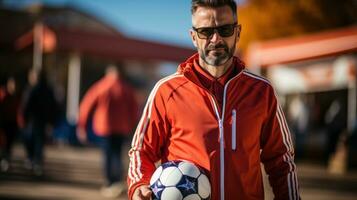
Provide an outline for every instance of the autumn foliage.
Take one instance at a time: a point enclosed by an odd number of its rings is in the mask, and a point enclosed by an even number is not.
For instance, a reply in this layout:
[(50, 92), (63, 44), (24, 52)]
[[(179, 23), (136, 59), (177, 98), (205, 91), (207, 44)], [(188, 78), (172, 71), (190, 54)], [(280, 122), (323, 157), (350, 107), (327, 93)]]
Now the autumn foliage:
[(251, 42), (267, 40), (276, 38), (297, 36), (299, 35), (347, 26), (357, 23), (357, 1), (353, 0), (344, 0), (340, 1), (332, 0), (245, 0), (238, 8), (238, 20), (242, 27), (241, 39), (239, 43), (239, 47), (243, 52)]

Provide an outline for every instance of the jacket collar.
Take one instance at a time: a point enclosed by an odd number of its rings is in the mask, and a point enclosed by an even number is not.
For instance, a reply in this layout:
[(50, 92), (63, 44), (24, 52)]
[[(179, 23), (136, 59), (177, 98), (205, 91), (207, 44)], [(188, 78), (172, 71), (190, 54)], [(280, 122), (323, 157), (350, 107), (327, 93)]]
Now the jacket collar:
[[(179, 65), (177, 71), (178, 74), (182, 74), (191, 81), (198, 85), (202, 86), (198, 78), (193, 69), (194, 67), (194, 62), (198, 62), (199, 56), (199, 55), (200, 54), (196, 53), (193, 55), (184, 62)], [(233, 59), (233, 63), (231, 67), (233, 67), (238, 68), (234, 71), (238, 74), (245, 68), (245, 66), (244, 62), (239, 59), (240, 58), (234, 56)]]

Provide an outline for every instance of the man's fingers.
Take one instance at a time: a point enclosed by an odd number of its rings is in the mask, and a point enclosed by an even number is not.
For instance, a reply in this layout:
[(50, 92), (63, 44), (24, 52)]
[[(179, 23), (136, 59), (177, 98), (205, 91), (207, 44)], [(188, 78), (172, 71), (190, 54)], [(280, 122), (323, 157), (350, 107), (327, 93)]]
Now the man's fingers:
[(141, 186), (134, 191), (136, 192), (134, 192), (132, 200), (149, 200), (153, 199), (151, 197), (152, 192), (149, 188), (149, 187), (145, 185), (146, 186)]
[(144, 187), (142, 188), (141, 189), (142, 195), (145, 197), (150, 197), (151, 200), (151, 196), (152, 192), (149, 188), (150, 187)]

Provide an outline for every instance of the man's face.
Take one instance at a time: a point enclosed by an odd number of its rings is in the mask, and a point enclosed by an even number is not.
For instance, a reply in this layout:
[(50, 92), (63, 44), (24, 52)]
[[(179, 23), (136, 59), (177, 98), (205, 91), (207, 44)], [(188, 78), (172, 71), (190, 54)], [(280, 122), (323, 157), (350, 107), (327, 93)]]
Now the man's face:
[[(196, 11), (192, 16), (192, 23), (195, 30), (190, 31), (192, 40), (198, 51), (200, 57), (206, 64), (214, 66), (218, 66), (222, 65), (232, 58), (235, 52), (235, 45), (240, 33), (240, 27), (236, 27), (233, 25), (236, 21), (236, 20), (230, 7), (228, 6), (224, 6), (218, 8), (198, 7)], [(231, 27), (234, 27), (233, 34), (229, 36), (225, 36), (217, 32), (219, 32), (216, 28), (212, 33), (212, 29), (210, 30), (212, 34), (210, 36), (206, 37), (202, 34), (197, 33), (201, 31), (207, 35), (208, 31), (201, 28), (209, 28), (222, 27), (222, 32), (226, 31), (225, 25), (231, 25)]]

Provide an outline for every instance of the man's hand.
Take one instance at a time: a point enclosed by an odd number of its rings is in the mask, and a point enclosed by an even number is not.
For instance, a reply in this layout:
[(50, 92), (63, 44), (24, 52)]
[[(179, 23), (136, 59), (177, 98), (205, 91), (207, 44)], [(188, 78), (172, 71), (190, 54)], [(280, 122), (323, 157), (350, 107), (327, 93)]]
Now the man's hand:
[(87, 134), (85, 129), (80, 127), (78, 127), (77, 130), (77, 137), (80, 143), (82, 144), (86, 144), (87, 142)]
[(150, 189), (148, 185), (142, 185), (135, 189), (134, 194), (133, 192), (132, 200), (152, 200), (151, 195), (152, 195), (152, 191)]

